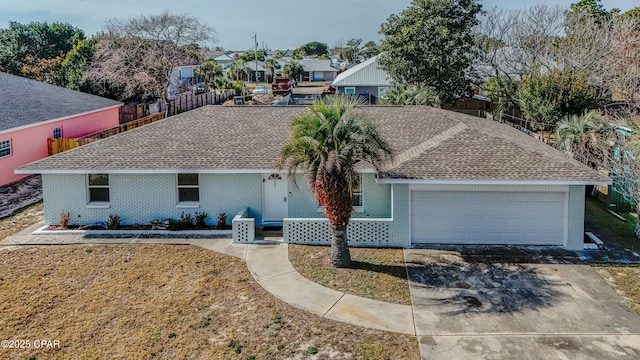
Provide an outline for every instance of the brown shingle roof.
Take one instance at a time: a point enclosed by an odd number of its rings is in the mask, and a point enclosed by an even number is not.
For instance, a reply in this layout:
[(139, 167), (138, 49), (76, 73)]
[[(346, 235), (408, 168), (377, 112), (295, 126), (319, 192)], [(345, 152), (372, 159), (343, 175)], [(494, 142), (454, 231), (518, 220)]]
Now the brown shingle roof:
[[(267, 170), (274, 169), (280, 148), (288, 138), (288, 127), (293, 117), (307, 109), (303, 107), (290, 107), (246, 106), (236, 107), (206, 106), (26, 165), (20, 169), (27, 172), (108, 171), (176, 171)], [(491, 121), (445, 110), (419, 106), (372, 106), (363, 108), (377, 123), (382, 134), (393, 148), (394, 161), (387, 165), (391, 177), (432, 180), (473, 180), (608, 181), (608, 178), (573, 160), (567, 158), (560, 152), (508, 126)]]
[(0, 132), (24, 126), (32, 125), (46, 121), (122, 105), (120, 102), (105, 98), (77, 91), (6, 73), (0, 72), (0, 122)]

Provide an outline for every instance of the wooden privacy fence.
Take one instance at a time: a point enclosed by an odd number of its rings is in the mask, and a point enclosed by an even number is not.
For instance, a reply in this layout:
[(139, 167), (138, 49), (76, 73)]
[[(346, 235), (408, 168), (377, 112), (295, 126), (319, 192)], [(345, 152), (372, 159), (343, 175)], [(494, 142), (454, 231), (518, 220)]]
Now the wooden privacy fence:
[(70, 149), (75, 148), (80, 146), (79, 139), (75, 138), (60, 138), (56, 139), (48, 138), (48, 155), (50, 156)]
[(119, 123), (122, 124), (136, 120), (144, 117), (149, 115), (149, 110), (147, 104), (138, 104), (132, 105), (126, 104), (128, 105), (123, 105), (120, 109), (119, 113), (120, 117)]
[(184, 112), (200, 107), (208, 105), (212, 105), (222, 103), (230, 99), (232, 99), (235, 94), (235, 90), (226, 90), (219, 92), (208, 92), (197, 95), (190, 93), (186, 93), (178, 95), (167, 103), (169, 104), (160, 103), (160, 112), (167, 112), (169, 116), (175, 115)]
[(50, 156), (79, 146), (129, 130), (163, 119), (165, 116), (164, 112), (156, 114), (144, 117), (137, 120), (126, 123), (114, 128), (109, 129), (78, 138), (70, 138), (48, 139), (48, 151)]
[[(197, 95), (190, 93), (183, 93), (170, 100), (168, 105), (169, 111), (168, 117), (170, 116), (197, 108), (202, 106), (209, 105), (220, 104), (227, 100), (232, 99), (235, 94), (235, 90), (221, 90), (223, 91), (208, 92)], [(147, 116), (153, 112), (166, 112), (167, 106), (164, 102), (160, 101), (156, 105), (156, 110), (151, 110), (149, 104), (131, 104), (123, 105), (120, 109), (120, 125)]]

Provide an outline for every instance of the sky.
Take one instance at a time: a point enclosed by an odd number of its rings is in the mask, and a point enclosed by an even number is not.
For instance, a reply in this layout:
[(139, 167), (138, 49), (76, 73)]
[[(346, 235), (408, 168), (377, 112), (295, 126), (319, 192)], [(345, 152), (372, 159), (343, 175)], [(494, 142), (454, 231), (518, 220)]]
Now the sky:
[[(323, 42), (332, 47), (351, 38), (362, 38), (364, 42), (372, 40), (377, 42), (381, 37), (378, 33), (380, 26), (392, 14), (397, 14), (410, 5), (411, 0), (323, 0), (319, 1), (301, 0), (0, 0), (0, 28), (7, 28), (10, 20), (22, 23), (36, 22), (66, 22), (83, 30), (88, 36), (102, 30), (106, 21), (113, 18), (124, 19), (141, 15), (152, 15), (167, 11), (177, 14), (187, 14), (215, 28), (217, 32), (218, 41), (207, 46), (220, 46), (229, 50), (245, 50), (253, 47), (253, 37), (256, 33), (259, 46), (271, 49), (292, 49), (311, 41)], [(484, 8), (520, 8), (537, 4), (558, 4), (566, 7), (579, 0), (530, 0), (526, 1), (512, 0), (480, 0)], [(620, 0), (602, 0), (605, 9), (618, 8), (624, 11), (631, 9), (636, 1)]]

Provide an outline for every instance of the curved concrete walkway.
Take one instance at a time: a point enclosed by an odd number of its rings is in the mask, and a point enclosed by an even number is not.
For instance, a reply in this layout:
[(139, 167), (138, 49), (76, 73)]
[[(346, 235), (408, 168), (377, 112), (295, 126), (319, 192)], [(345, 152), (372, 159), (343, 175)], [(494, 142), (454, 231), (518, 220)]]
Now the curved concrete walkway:
[(414, 335), (416, 334), (414, 325), (412, 307), (407, 305), (394, 304), (365, 298), (349, 294), (324, 287), (305, 278), (296, 271), (288, 260), (288, 244), (251, 245), (247, 248), (246, 257), (246, 263), (251, 273), (261, 286), (278, 298), (292, 305), (323, 317), (355, 325), (382, 330)]
[(279, 299), (294, 306), (323, 317), (355, 325), (381, 330), (416, 335), (412, 307), (407, 305), (394, 304), (360, 297), (324, 287), (305, 278), (294, 269), (288, 258), (288, 246), (284, 243), (252, 244), (234, 244), (231, 239), (137, 238), (85, 238), (81, 235), (31, 235), (33, 231), (43, 225), (36, 225), (6, 239), (0, 243), (1, 246), (30, 245), (122, 244), (155, 244), (192, 245), (243, 259), (252, 275), (263, 288)]

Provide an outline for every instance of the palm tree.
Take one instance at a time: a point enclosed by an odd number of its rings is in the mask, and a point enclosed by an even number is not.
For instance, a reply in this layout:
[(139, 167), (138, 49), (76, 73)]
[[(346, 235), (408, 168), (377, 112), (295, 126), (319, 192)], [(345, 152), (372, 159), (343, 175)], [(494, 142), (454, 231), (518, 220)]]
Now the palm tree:
[(346, 233), (346, 228), (353, 211), (353, 189), (358, 185), (359, 177), (355, 169), (356, 164), (363, 163), (373, 167), (378, 171), (383, 161), (391, 158), (389, 147), (379, 134), (375, 125), (362, 110), (356, 108), (360, 103), (348, 97), (335, 96), (324, 100), (318, 100), (305, 112), (295, 117), (290, 127), (290, 136), (288, 142), (281, 148), (279, 163), (280, 168), (287, 168), (290, 180), (296, 185), (296, 174), (298, 170), (304, 171), (312, 192), (319, 203), (323, 207), (330, 223), (331, 237), (331, 262), (333, 266), (341, 268), (350, 266), (351, 260)]
[(205, 76), (205, 82), (210, 82), (214, 80), (214, 78), (222, 76), (223, 72), (222, 66), (218, 64), (215, 60), (210, 59), (203, 62), (200, 66), (196, 68), (196, 73)]
[(437, 97), (433, 91), (427, 88), (421, 88), (414, 85), (410, 85), (405, 87), (399, 87), (386, 90), (380, 98), (380, 104), (401, 105), (421, 105), (436, 106), (438, 105), (438, 101)]
[(251, 73), (251, 71), (248, 67), (245, 62), (240, 60), (241, 61), (236, 61), (231, 64), (228, 70), (228, 73), (232, 80), (245, 80), (250, 73)]
[(231, 81), (225, 78), (221, 77), (215, 77), (209, 84), (210, 87), (217, 90), (220, 89), (229, 89), (233, 88)]
[(283, 72), (287, 77), (292, 78), (296, 80), (301, 80), (302, 75), (304, 75), (304, 69), (302, 65), (298, 62), (294, 60), (290, 60), (287, 64), (284, 65)]
[(280, 68), (280, 64), (274, 59), (273, 58), (269, 58), (264, 61), (264, 66), (271, 75), (274, 78), (276, 74), (276, 70)]
[(611, 137), (612, 128), (605, 120), (603, 116), (593, 110), (580, 116), (573, 115), (559, 122), (556, 132), (557, 137), (556, 146), (561, 150), (563, 150), (577, 160), (585, 164), (595, 168), (603, 164), (607, 157), (609, 145), (608, 142)]

